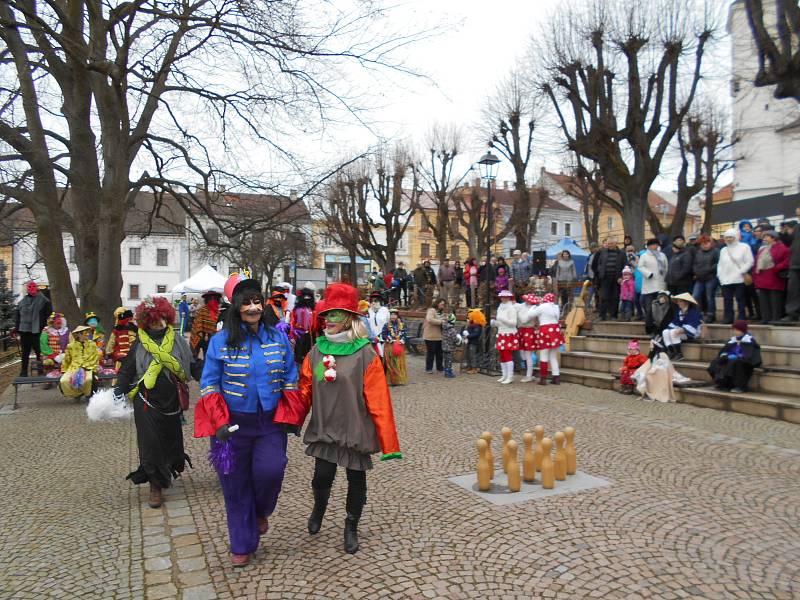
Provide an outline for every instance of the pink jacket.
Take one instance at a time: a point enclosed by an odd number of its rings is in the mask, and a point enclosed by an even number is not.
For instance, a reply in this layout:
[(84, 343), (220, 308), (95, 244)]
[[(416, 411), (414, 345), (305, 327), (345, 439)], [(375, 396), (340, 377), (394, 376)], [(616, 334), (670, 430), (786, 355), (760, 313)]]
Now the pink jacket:
[(771, 252), (772, 260), (775, 266), (769, 269), (761, 271), (758, 270), (758, 256), (756, 257), (753, 269), (753, 278), (754, 284), (757, 289), (775, 290), (785, 290), (787, 286), (787, 280), (778, 276), (778, 272), (789, 268), (790, 251), (782, 242), (776, 242), (771, 246), (762, 245), (758, 252), (760, 254), (767, 251)]
[(632, 277), (627, 279), (623, 277), (620, 289), (620, 299), (623, 301), (633, 301), (635, 297), (635, 282)]

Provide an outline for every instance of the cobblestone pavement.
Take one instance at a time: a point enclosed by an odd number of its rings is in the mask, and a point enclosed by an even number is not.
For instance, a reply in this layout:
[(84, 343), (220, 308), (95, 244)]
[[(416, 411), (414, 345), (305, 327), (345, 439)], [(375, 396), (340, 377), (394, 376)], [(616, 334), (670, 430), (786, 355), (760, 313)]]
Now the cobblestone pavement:
[[(369, 499), (360, 529), (362, 552), (352, 557), (341, 551), (345, 480), (340, 472), (321, 534), (311, 537), (304, 530), (311, 504), (310, 483), (312, 464), (296, 437), (289, 440), (289, 466), (277, 512), (253, 566), (236, 571), (229, 567), (225, 518), (218, 483), (204, 456), (208, 441), (186, 438), (195, 468), (169, 491), (164, 509), (148, 509), (144, 489), (137, 490), (123, 478), (137, 462), (133, 424), (88, 424), (82, 406), (63, 400), (56, 391), (21, 391), (21, 409), (12, 414), (0, 409), (0, 489), (4, 490), (0, 521), (0, 598), (273, 598), (277, 599), (470, 598), (800, 598), (800, 427), (787, 423), (687, 406), (646, 403), (611, 392), (567, 384), (543, 388), (532, 384), (501, 386), (486, 376), (460, 376), (453, 380), (422, 373), (418, 359), (411, 359), (412, 385), (394, 390), (395, 408), (405, 460), (380, 464), (368, 475)], [(474, 442), (481, 430), (512, 426), (516, 438), (538, 423), (550, 433), (568, 425), (576, 427), (579, 469), (613, 482), (609, 487), (507, 506), (492, 506), (445, 479), (474, 470)]]

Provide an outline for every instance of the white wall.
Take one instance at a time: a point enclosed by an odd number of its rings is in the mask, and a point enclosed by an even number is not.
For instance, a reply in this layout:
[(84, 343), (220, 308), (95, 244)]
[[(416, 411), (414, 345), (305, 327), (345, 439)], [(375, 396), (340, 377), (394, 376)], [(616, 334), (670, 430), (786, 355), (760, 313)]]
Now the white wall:
[[(794, 99), (777, 100), (773, 98), (773, 87), (756, 88), (753, 84), (758, 65), (756, 48), (748, 22), (743, 2), (735, 2), (731, 7), (729, 26), (732, 42), (732, 74), (731, 91), (733, 98), (733, 130), (741, 139), (735, 150), (736, 155), (743, 157), (735, 164), (734, 177), (734, 201), (774, 193), (794, 193), (798, 191), (798, 181), (800, 158), (800, 129), (796, 128), (785, 132), (776, 131), (800, 118), (800, 109)], [(764, 5), (766, 23), (774, 23), (774, 2), (766, 1)]]
[[(135, 236), (126, 238), (121, 245), (123, 286), (121, 294), (123, 305), (133, 308), (147, 295), (156, 295), (159, 285), (166, 286), (167, 292), (183, 279), (181, 271), (185, 253), (185, 240), (182, 236), (154, 235), (145, 238)], [(13, 255), (13, 286), (19, 294), (24, 283), (33, 278), (38, 283), (48, 284), (47, 277), (43, 262), (36, 259), (36, 237), (34, 233), (20, 239), (15, 243)], [(140, 265), (129, 265), (130, 251), (132, 247), (141, 249)], [(157, 249), (167, 249), (167, 266), (160, 266), (156, 264)], [(64, 248), (65, 256), (69, 261), (70, 247), (74, 245), (71, 235), (64, 234)], [(70, 275), (76, 291), (79, 277), (76, 265), (70, 264)], [(130, 284), (139, 285), (139, 300), (128, 297)]]

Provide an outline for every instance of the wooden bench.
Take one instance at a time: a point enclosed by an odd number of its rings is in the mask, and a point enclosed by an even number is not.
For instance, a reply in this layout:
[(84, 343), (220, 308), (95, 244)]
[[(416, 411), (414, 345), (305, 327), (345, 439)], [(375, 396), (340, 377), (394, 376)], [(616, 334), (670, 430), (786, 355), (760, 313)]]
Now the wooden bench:
[(419, 322), (417, 328), (416, 335), (407, 339), (407, 347), (410, 353), (420, 355), (424, 353), (420, 348), (425, 346), (425, 344), (422, 335), (423, 326), (424, 322)]
[[(13, 410), (16, 410), (18, 406), (18, 390), (20, 386), (27, 385), (33, 385), (45, 383), (52, 383), (58, 385), (60, 379), (58, 378), (44, 376), (22, 377), (21, 376), (13, 379), (11, 383), (14, 387), (14, 395)], [(115, 374), (99, 374), (95, 376), (99, 385), (109, 384), (118, 376)]]

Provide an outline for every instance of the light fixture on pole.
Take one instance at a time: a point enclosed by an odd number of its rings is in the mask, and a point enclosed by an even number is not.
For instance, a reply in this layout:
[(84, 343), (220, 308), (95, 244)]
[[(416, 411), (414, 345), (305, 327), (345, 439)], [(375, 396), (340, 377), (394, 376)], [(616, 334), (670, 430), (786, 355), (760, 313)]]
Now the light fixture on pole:
[(484, 268), (486, 287), (486, 300), (485, 309), (487, 324), (485, 343), (485, 348), (486, 356), (490, 356), (491, 324), (491, 310), (492, 302), (490, 286), (490, 277), (492, 245), (493, 223), (493, 213), (491, 189), (491, 182), (496, 178), (498, 165), (501, 160), (489, 150), (478, 162), (482, 179), (486, 182), (487, 196), (487, 235), (486, 264)]

